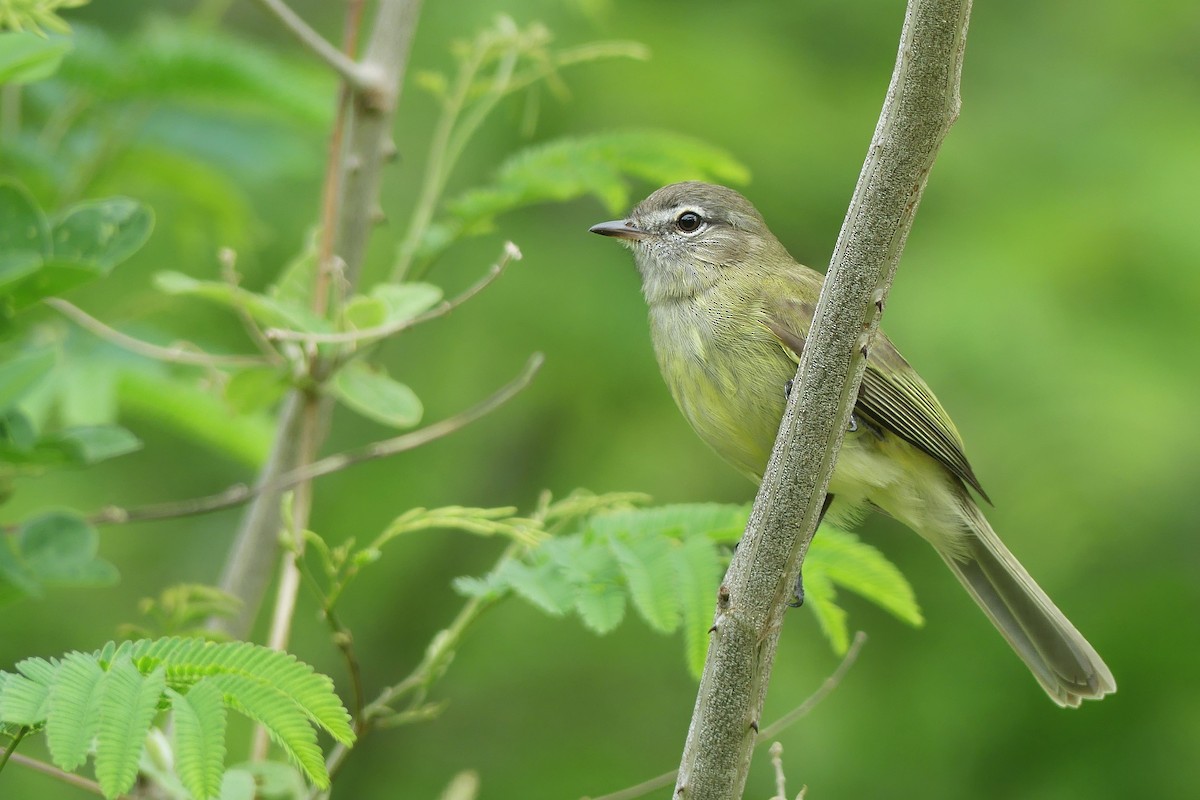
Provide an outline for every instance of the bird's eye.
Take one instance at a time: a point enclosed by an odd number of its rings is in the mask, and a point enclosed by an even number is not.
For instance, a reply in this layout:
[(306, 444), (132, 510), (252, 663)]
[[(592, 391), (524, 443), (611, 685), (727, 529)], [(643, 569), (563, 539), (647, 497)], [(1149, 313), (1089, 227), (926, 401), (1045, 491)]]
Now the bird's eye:
[(678, 229), (686, 233), (694, 232), (699, 229), (703, 221), (702, 217), (694, 211), (685, 211), (678, 216), (676, 220), (676, 225)]

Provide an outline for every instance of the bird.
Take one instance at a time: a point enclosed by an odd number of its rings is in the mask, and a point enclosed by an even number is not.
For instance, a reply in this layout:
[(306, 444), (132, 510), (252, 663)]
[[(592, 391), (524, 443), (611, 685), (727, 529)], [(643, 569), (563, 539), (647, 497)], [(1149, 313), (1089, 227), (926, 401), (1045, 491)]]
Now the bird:
[[(737, 191), (720, 185), (690, 181), (663, 186), (634, 207), (627, 218), (593, 225), (590, 232), (617, 239), (632, 250), (649, 310), (651, 339), (662, 376), (679, 409), (701, 439), (741, 473), (758, 483), (766, 467), (821, 289), (824, 276), (794, 260), (753, 205)], [(850, 525), (871, 509), (891, 516), (929, 542), (1054, 702), (1066, 708), (1116, 692), (1116, 683), (1108, 666), (996, 535), (975, 498), (991, 504), (966, 456), (960, 433), (930, 388), (880, 329), (869, 348), (864, 377), (829, 485), (826, 503), (831, 519)]]

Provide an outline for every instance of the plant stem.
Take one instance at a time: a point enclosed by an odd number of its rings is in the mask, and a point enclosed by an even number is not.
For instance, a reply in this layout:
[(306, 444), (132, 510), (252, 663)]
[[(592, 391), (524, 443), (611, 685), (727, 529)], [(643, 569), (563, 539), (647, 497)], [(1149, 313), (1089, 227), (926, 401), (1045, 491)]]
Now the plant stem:
[(828, 271), (775, 445), (744, 535), (720, 589), (713, 634), (673, 796), (697, 800), (738, 799), (744, 791), (783, 617), (825, 499), (828, 482), (864, 371), (866, 356), (924, 186), (941, 142), (958, 114), (960, 77), (971, 2), (967, 0), (909, 0), (896, 65), (877, 126)]
[(199, 348), (187, 349), (182, 345), (164, 347), (129, 336), (97, 319), (73, 304), (60, 298), (49, 297), (43, 300), (44, 304), (56, 310), (96, 336), (106, 340), (128, 351), (151, 359), (179, 364), (214, 368), (223, 366), (232, 367), (263, 366), (271, 363), (266, 357), (231, 355), (220, 355), (203, 352)]
[(0, 755), (0, 773), (2, 771), (20, 743), (30, 730), (27, 726), (22, 726), (14, 736), (9, 744)]
[(353, 58), (340, 51), (313, 29), (282, 0), (255, 0), (263, 9), (276, 18), (285, 29), (306, 48), (335, 71), (345, 83), (357, 90), (364, 89), (367, 82), (364, 70)]
[[(807, 715), (836, 688), (856, 661), (867, 638), (866, 634), (859, 631), (839, 664), (820, 686), (799, 705), (768, 726), (762, 729), (754, 745), (757, 748)], [(673, 770), (619, 791), (589, 799), (592, 800), (632, 800), (672, 784), (678, 775), (678, 770)]]
[(98, 783), (83, 777), (62, 770), (48, 763), (14, 752), (11, 756), (11, 762), (46, 775), (59, 781), (76, 787), (102, 797), (104, 793)]
[[(362, 61), (356, 64), (345, 52), (324, 59), (336, 68), (345, 59), (354, 69), (338, 69), (344, 80), (344, 96), (331, 138), (330, 160), (337, 165), (327, 171), (323, 210), (324, 229), (334, 249), (321, 264), (314, 288), (314, 308), (337, 319), (341, 308), (326, 309), (334, 294), (325, 290), (315, 291), (331, 278), (328, 269), (334, 253), (344, 265), (345, 289), (352, 291), (357, 282), (375, 216), (384, 157), (391, 152), (391, 127), (421, 0), (380, 0), (376, 7), (372, 34)], [(314, 414), (303, 411), (314, 399), (298, 389), (289, 394), (281, 414), (272, 455), (259, 477), (259, 489), (241, 522), (221, 579), (221, 589), (243, 601), (239, 615), (234, 620), (214, 620), (209, 623), (236, 638), (245, 638), (259, 609), (269, 576), (268, 565), (275, 555), (280, 524), (278, 485), (282, 476), (309, 468), (324, 432), (326, 413), (319, 408)], [(331, 48), (279, 0), (258, 0), (295, 35), (315, 49)], [(346, 43), (354, 48), (362, 22), (362, 4), (356, 0), (348, 8)], [(309, 378), (318, 385), (328, 376), (328, 366), (313, 353), (310, 357)], [(309, 462), (301, 459), (297, 441), (313, 440)], [(288, 578), (289, 592), (299, 582)], [(344, 127), (346, 145), (340, 145)]]

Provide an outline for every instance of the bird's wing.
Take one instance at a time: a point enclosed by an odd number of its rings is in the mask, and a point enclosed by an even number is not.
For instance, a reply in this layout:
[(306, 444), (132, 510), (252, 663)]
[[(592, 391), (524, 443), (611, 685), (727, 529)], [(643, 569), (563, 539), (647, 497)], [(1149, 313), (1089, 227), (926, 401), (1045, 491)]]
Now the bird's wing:
[[(989, 501), (963, 452), (964, 446), (952, 421), (927, 385), (880, 330), (875, 336), (868, 355), (867, 366), (856, 403), (855, 413), (917, 447), (939, 461), (951, 472)], [(790, 298), (782, 298), (766, 299), (768, 318), (767, 326), (779, 341), (792, 360), (798, 363), (812, 319), (814, 304)]]

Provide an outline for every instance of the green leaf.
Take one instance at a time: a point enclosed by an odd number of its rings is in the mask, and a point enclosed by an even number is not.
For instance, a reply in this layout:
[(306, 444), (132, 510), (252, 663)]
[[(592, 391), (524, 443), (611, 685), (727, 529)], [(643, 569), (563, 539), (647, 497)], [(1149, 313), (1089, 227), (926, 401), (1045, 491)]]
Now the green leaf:
[(20, 559), (14, 549), (16, 537), (2, 536), (0, 540), (0, 605), (8, 604), (27, 597), (36, 597), (42, 594), (42, 586), (37, 577)]
[(105, 674), (92, 655), (74, 652), (66, 655), (59, 665), (47, 709), (46, 738), (54, 763), (64, 770), (72, 771), (84, 763), (98, 727), (102, 680)]
[(41, 725), (45, 720), (48, 712), (50, 693), (50, 687), (57, 669), (57, 665), (40, 658), (29, 658), (16, 663), (16, 669), (20, 674), (7, 674), (0, 700), (0, 715), (5, 723), (27, 726)]
[(404, 323), (429, 310), (442, 299), (443, 294), (440, 288), (432, 284), (414, 282), (395, 284), (380, 284), (373, 287), (368, 296), (357, 295), (348, 302), (345, 311), (346, 324), (353, 329), (360, 330)]
[(686, 136), (651, 130), (606, 132), (585, 137), (564, 138), (526, 149), (504, 161), (491, 185), (470, 190), (448, 203), (449, 216), (433, 226), (421, 247), (422, 256), (431, 257), (461, 236), (490, 231), (497, 215), (538, 203), (566, 201), (589, 195), (598, 198), (612, 215), (629, 209), (631, 177), (657, 186), (687, 179), (699, 179), (738, 184), (748, 181), (747, 168), (724, 150)]
[(144, 676), (129, 658), (125, 657), (115, 661), (104, 676), (97, 734), (96, 777), (107, 798), (129, 791), (137, 777), (139, 760), (149, 728), (157, 712), (159, 700), (166, 687), (166, 670), (160, 666)]
[(271, 738), (295, 764), (301, 768), (319, 788), (328, 788), (329, 780), (321, 750), (317, 745), (316, 732), (309, 724), (307, 717), (291, 698), (270, 683), (248, 675), (227, 673), (213, 676), (207, 680), (224, 692), (226, 704), (264, 726)]
[(526, 600), (552, 616), (561, 616), (571, 609), (574, 601), (574, 591), (569, 581), (548, 561), (533, 566), (517, 561), (507, 562), (501, 577), (515, 592)]
[(922, 626), (923, 619), (912, 588), (899, 569), (875, 548), (864, 543), (856, 535), (826, 525), (813, 540), (806, 561), (804, 573), (806, 592), (811, 571), (820, 571), (836, 584), (852, 591), (875, 603), (910, 625)]
[(680, 601), (675, 581), (671, 541), (660, 535), (636, 535), (616, 533), (608, 536), (608, 542), (628, 582), (629, 590), (635, 607), (652, 628), (664, 633), (671, 633), (678, 627), (680, 619)]
[[(225, 774), (239, 773), (249, 776), (257, 791), (254, 797), (260, 800), (291, 800), (308, 795), (308, 789), (300, 772), (290, 764), (278, 761), (256, 761), (239, 764)], [(226, 800), (224, 789), (220, 800)]]
[(55, 257), (48, 257), (40, 268), (18, 281), (14, 281), (6, 291), (11, 298), (13, 308), (19, 310), (27, 307), (47, 297), (57, 296), (104, 276), (107, 271), (98, 264), (87, 262), (81, 262)]
[(591, 529), (602, 534), (624, 531), (634, 534), (669, 534), (686, 539), (696, 536), (705, 536), (714, 541), (731, 543), (739, 540), (749, 515), (749, 506), (710, 503), (678, 504), (621, 510), (594, 516), (588, 525)]
[(410, 320), (434, 307), (444, 297), (441, 288), (435, 285), (419, 282), (407, 283), (382, 283), (371, 288), (370, 296), (384, 304), (385, 310), (384, 323), (395, 324)]
[(44, 259), (51, 254), (49, 223), (28, 192), (16, 184), (8, 181), (0, 181), (0, 255), (0, 264), (18, 253), (23, 259), (29, 255)]
[(71, 50), (71, 40), (64, 38), (48, 38), (29, 32), (0, 32), (0, 84), (21, 84), (32, 83), (52, 76), (58, 69), (65, 54)]
[(30, 351), (4, 361), (0, 364), (0, 412), (8, 410), (42, 382), (54, 367), (57, 359), (56, 351), (50, 347), (37, 350)]
[(84, 202), (70, 207), (58, 216), (51, 233), (53, 255), (62, 260), (96, 265), (103, 275), (136, 252), (147, 241), (153, 227), (153, 215), (149, 208), (135, 200), (123, 197), (112, 197), (104, 199)]
[(43, 264), (43, 257), (31, 251), (13, 251), (0, 253), (0, 293), (7, 294), (7, 287), (18, 283), (41, 268)]
[(158, 289), (168, 294), (200, 297), (231, 309), (242, 309), (261, 325), (305, 332), (332, 332), (332, 327), (328, 321), (319, 317), (307, 308), (268, 295), (258, 294), (225, 282), (199, 280), (178, 272), (167, 271), (158, 273), (153, 281)]
[(346, 406), (368, 418), (389, 426), (403, 429), (415, 426), (423, 416), (423, 408), (419, 399), (408, 386), (391, 378), (382, 370), (373, 368), (361, 360), (348, 362), (338, 373), (331, 384), (334, 395)]
[(79, 585), (110, 585), (119, 579), (115, 567), (97, 557), (99, 536), (95, 528), (77, 515), (66, 512), (50, 512), (29, 519), (22, 524), (18, 534), (20, 556), (30, 571), (43, 581)]
[[(218, 800), (253, 800), (257, 797), (270, 798), (265, 792), (259, 795), (255, 776), (246, 770), (238, 769), (231, 769), (223, 774)], [(300, 793), (288, 797), (301, 797)]]
[[(121, 370), (118, 379), (118, 395), (122, 411), (140, 419), (153, 421), (180, 435), (252, 467), (257, 467), (264, 463), (270, 450), (274, 434), (274, 421), (264, 413), (230, 416), (228, 406), (199, 380), (185, 381), (178, 375), (151, 366)], [(214, 425), (213, 419), (220, 419), (222, 424)]]
[(274, 405), (286, 393), (288, 385), (284, 376), (276, 369), (269, 367), (245, 369), (235, 372), (225, 385), (224, 394), (225, 400), (237, 414), (246, 414), (264, 410)]
[(126, 429), (117, 425), (101, 425), (70, 428), (61, 432), (56, 439), (69, 449), (73, 461), (81, 465), (89, 465), (140, 450), (142, 443), (136, 436)]
[(721, 577), (719, 566), (720, 560), (715, 543), (706, 536), (698, 535), (683, 540), (672, 552), (683, 616), (686, 660), (690, 672), (694, 678), (699, 679), (706, 659), (710, 636), (708, 632), (712, 623), (712, 616), (716, 601), (716, 593)]
[(343, 312), (345, 324), (349, 329), (360, 330), (374, 328), (382, 325), (387, 317), (387, 308), (383, 301), (377, 298), (360, 295), (356, 295), (347, 302)]
[(210, 682), (202, 681), (192, 687), (185, 695), (169, 689), (174, 725), (176, 769), (180, 779), (192, 796), (201, 800), (218, 796), (222, 791), (222, 775), (224, 770), (226, 714), (222, 692)]
[(834, 651), (839, 655), (844, 655), (849, 645), (849, 638), (846, 620), (846, 611), (836, 604), (836, 591), (832, 582), (824, 571), (808, 569), (806, 564), (803, 578), (805, 599), (804, 608), (810, 609), (816, 618), (819, 626), (829, 641)]

